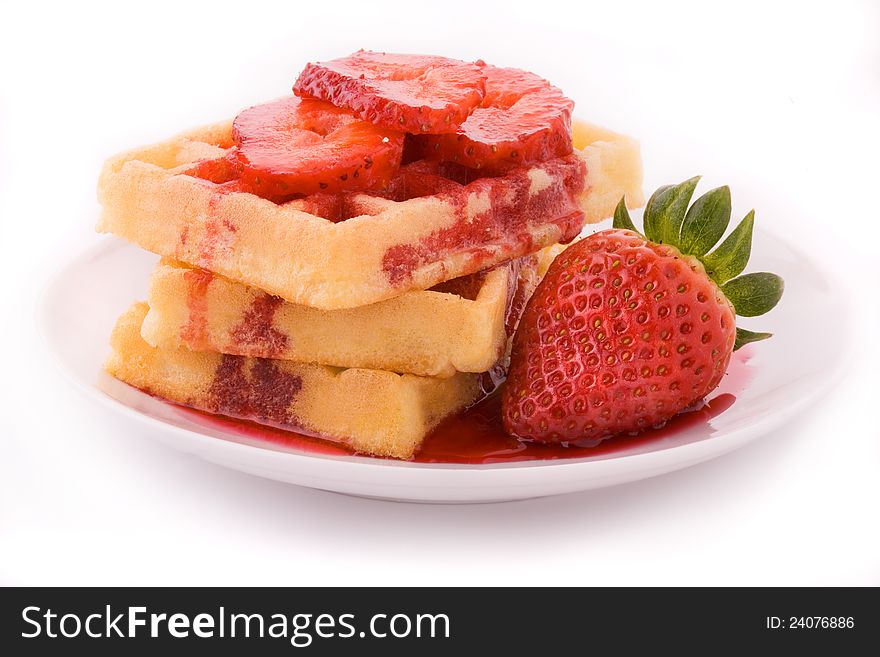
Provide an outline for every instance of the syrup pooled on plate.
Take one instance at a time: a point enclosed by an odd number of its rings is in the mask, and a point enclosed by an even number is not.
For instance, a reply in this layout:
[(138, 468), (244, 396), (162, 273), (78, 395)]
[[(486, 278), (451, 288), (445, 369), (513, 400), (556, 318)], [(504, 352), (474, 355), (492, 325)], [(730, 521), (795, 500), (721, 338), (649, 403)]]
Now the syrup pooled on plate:
[(732, 394), (724, 393), (714, 398), (699, 409), (679, 414), (662, 427), (645, 431), (634, 436), (620, 435), (602, 440), (571, 443), (567, 446), (521, 441), (505, 432), (501, 421), (500, 396), (493, 394), (461, 415), (445, 422), (427, 438), (414, 458), (416, 462), (437, 463), (487, 464), (521, 461), (584, 458), (621, 452), (674, 435), (689, 427), (705, 424), (731, 406), (737, 398)]
[[(752, 367), (748, 365), (751, 349), (746, 347), (735, 354), (724, 378), (715, 395), (699, 408), (679, 414), (662, 427), (650, 429), (635, 435), (619, 435), (599, 441), (563, 446), (521, 441), (503, 431), (500, 410), (500, 397), (496, 392), (458, 416), (447, 419), (428, 436), (412, 461), (422, 463), (486, 464), (612, 456), (654, 444), (659, 448), (677, 444), (675, 439), (691, 428), (706, 424), (735, 404), (737, 392), (745, 388), (753, 377)], [(201, 426), (215, 428), (231, 433), (249, 443), (299, 450), (316, 454), (339, 456), (353, 455), (352, 451), (338, 443), (251, 422), (180, 407), (190, 420)]]

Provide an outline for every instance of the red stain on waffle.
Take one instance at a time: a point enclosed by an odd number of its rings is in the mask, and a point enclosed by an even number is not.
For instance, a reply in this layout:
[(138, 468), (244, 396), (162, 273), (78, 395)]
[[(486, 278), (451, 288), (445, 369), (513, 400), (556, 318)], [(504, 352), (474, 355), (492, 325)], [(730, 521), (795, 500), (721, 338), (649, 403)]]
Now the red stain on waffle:
[(207, 408), (213, 412), (243, 419), (248, 419), (281, 426), (297, 426), (297, 421), (290, 409), (291, 403), (302, 387), (301, 377), (283, 371), (274, 361), (261, 358), (248, 359), (244, 357), (223, 354), (208, 391)]
[(283, 301), (280, 297), (264, 294), (255, 298), (239, 324), (231, 330), (231, 335), (234, 345), (240, 350), (244, 348), (253, 349), (269, 357), (277, 357), (284, 352), (288, 344), (289, 336), (273, 327), (274, 316)]
[[(479, 263), (486, 255), (484, 244), (502, 239), (515, 245), (514, 255), (525, 255), (535, 250), (530, 231), (531, 225), (542, 225), (550, 216), (559, 228), (561, 241), (566, 242), (574, 238), (583, 227), (584, 217), (576, 199), (583, 190), (587, 165), (579, 157), (573, 155), (540, 164), (550, 181), (547, 187), (533, 194), (532, 179), (526, 170), (517, 170), (498, 178), (482, 178), (464, 186), (446, 188), (440, 195), (457, 207), (458, 220), (452, 225), (423, 238), (416, 244), (399, 244), (388, 249), (383, 260), (383, 266), (391, 284), (403, 284), (419, 266), (435, 259), (438, 253), (451, 252), (469, 252), (474, 260), (474, 270), (480, 269)], [(490, 209), (470, 218), (466, 209), (467, 199), (471, 194), (484, 195), (490, 200)]]
[(211, 197), (208, 209), (208, 215), (205, 220), (204, 231), (199, 247), (199, 257), (194, 264), (208, 269), (219, 252), (225, 254), (230, 252), (237, 228), (231, 221), (225, 218), (220, 218), (217, 214), (217, 208), (223, 193), (217, 193)]
[(208, 330), (207, 315), (208, 308), (207, 303), (207, 290), (214, 276), (209, 272), (198, 268), (187, 271), (184, 275), (184, 279), (187, 284), (187, 299), (188, 317), (180, 332), (180, 336), (183, 341), (194, 345), (206, 343)]

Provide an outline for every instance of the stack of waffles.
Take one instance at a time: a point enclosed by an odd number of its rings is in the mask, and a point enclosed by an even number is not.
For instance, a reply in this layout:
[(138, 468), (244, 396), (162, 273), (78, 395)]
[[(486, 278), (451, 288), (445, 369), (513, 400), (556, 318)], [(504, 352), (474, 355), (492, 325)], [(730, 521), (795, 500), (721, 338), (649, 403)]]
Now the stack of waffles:
[(231, 121), (188, 132), (162, 143), (122, 154), (108, 161), (100, 179), (99, 196), (103, 211), (98, 227), (162, 256), (151, 278), (148, 299), (126, 310), (114, 329), (106, 369), (116, 378), (165, 400), (208, 412), (252, 421), (344, 443), (355, 452), (410, 459), (427, 434), (443, 420), (488, 395), (504, 379), (510, 340), (520, 315), (558, 243), (574, 239), (585, 225), (609, 216), (622, 196), (632, 205), (641, 203), (641, 165), (637, 145), (626, 137), (584, 124), (574, 125), (572, 154), (514, 167), (494, 175), (461, 174), (420, 158), (401, 164), (392, 181), (380, 188), (294, 194), (286, 199), (268, 198), (242, 186), (234, 176), (205, 175), (204, 163), (224, 161), (237, 146)]

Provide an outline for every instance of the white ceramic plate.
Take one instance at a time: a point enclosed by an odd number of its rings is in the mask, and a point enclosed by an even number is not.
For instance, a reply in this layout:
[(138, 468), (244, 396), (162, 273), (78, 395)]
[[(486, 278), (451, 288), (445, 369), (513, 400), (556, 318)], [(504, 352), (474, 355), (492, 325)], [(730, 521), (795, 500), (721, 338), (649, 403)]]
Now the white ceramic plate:
[(739, 371), (713, 395), (732, 394), (736, 400), (709, 421), (688, 424), (649, 441), (633, 441), (622, 448), (584, 458), (501, 463), (487, 465), (411, 463), (357, 456), (323, 455), (253, 439), (235, 429), (199, 419), (199, 415), (155, 399), (119, 383), (101, 372), (109, 334), (116, 319), (135, 299), (144, 299), (148, 276), (157, 258), (135, 247), (107, 237), (71, 261), (56, 277), (43, 298), (43, 329), (51, 349), (68, 376), (91, 398), (132, 423), (146, 424), (152, 436), (176, 448), (230, 468), (281, 481), (343, 493), (404, 501), (462, 503), (512, 500), (566, 493), (630, 482), (678, 469), (724, 454), (776, 429), (804, 408), (831, 384), (841, 359), (840, 347), (824, 339), (826, 320), (843, 312), (830, 284), (810, 260), (777, 237), (758, 230), (749, 271), (776, 271), (786, 279), (786, 294), (777, 310), (744, 326), (775, 332), (775, 339), (747, 347), (734, 365)]

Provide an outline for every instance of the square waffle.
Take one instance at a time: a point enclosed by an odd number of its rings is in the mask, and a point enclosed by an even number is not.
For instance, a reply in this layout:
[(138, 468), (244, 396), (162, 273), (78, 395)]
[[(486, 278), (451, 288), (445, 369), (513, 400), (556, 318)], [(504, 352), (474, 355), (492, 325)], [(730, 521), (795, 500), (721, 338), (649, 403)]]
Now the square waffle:
[(553, 243), (573, 239), (585, 223), (608, 217), (623, 194), (633, 206), (641, 203), (641, 166), (638, 145), (629, 138), (590, 126), (580, 126), (581, 141), (572, 155), (518, 169), (497, 178), (479, 178), (466, 184), (418, 171), (418, 163), (403, 168), (402, 183), (387, 197), (353, 192), (328, 198), (307, 197), (279, 204), (188, 174), (195, 163), (219, 157), (232, 145), (230, 121), (188, 132), (162, 143), (119, 155), (106, 163), (99, 182), (99, 199), (104, 208), (97, 230), (116, 234), (154, 252), (208, 270), (298, 304), (329, 310), (363, 306), (479, 271), (534, 252)]
[(162, 348), (178, 348), (355, 368), (368, 368), (430, 376), (450, 377), (457, 372), (482, 372), (491, 368), (502, 355), (518, 317), (536, 285), (538, 256), (532, 255), (481, 272), (442, 283), (431, 290), (407, 292), (392, 299), (356, 308), (327, 311), (287, 302), (265, 292), (178, 262), (162, 260), (152, 275), (148, 301), (150, 309), (142, 328), (142, 336), (150, 345)]
[(111, 338), (111, 354), (105, 366), (110, 375), (163, 399), (201, 410), (254, 421), (273, 426), (343, 442), (356, 452), (407, 459), (411, 457), (429, 431), (446, 417), (462, 410), (490, 392), (497, 382), (499, 371), (480, 374), (459, 373), (447, 378), (425, 377), (364, 368), (343, 369), (326, 366), (177, 349), (161, 349), (150, 346), (141, 336), (141, 327), (148, 310), (147, 304), (140, 303), (133, 306), (119, 318)]

